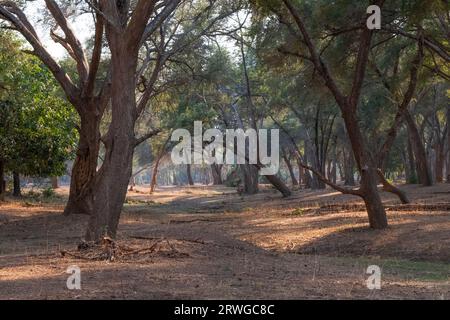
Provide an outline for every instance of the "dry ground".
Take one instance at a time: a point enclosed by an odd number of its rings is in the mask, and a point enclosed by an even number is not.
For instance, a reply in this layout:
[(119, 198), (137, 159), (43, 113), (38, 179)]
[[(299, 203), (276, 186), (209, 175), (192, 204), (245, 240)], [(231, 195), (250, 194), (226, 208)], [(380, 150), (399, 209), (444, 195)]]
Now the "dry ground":
[[(129, 193), (120, 224), (117, 259), (112, 262), (92, 260), (93, 255), (77, 254), (76, 245), (80, 242), (87, 219), (82, 216), (62, 217), (65, 189), (61, 189), (59, 198), (44, 202), (27, 198), (0, 204), (0, 299), (7, 299), (143, 299), (191, 299), (198, 298), (271, 299), (321, 299), (325, 298), (348, 299), (360, 298), (371, 299), (387, 298), (392, 299), (450, 299), (450, 185), (442, 185), (432, 187), (403, 186), (413, 201), (413, 206), (399, 206), (397, 199), (383, 192), (383, 198), (388, 208), (390, 227), (382, 231), (370, 230), (367, 226), (367, 217), (359, 198), (344, 196), (330, 190), (315, 192), (299, 190), (290, 199), (283, 199), (274, 190), (267, 188), (257, 195), (240, 197), (231, 189), (220, 187), (160, 188), (154, 195), (147, 195), (145, 187)], [(368, 290), (365, 284), (366, 268), (374, 263), (382, 268), (382, 290)], [(66, 287), (66, 268), (72, 265), (80, 266), (82, 274), (82, 290), (69, 291)], [(63, 257), (61, 251), (70, 251)]]

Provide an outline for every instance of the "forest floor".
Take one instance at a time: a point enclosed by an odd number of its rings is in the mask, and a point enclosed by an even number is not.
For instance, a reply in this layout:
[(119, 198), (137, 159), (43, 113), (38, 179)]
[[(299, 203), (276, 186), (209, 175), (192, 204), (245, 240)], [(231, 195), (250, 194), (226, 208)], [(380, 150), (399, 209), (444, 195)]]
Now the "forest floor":
[[(389, 228), (381, 231), (369, 230), (367, 215), (360, 200), (352, 196), (345, 196), (331, 190), (315, 192), (299, 190), (290, 198), (284, 199), (275, 191), (268, 187), (255, 196), (239, 196), (232, 188), (204, 186), (159, 188), (152, 196), (145, 187), (137, 187), (137, 192), (129, 192), (120, 223), (115, 261), (96, 260), (95, 252), (89, 254), (76, 251), (88, 218), (84, 216), (61, 216), (67, 189), (61, 188), (58, 196), (48, 200), (36, 197), (26, 197), (16, 200), (11, 199), (0, 205), (0, 299), (280, 299), (450, 299), (450, 185), (441, 184), (432, 187), (402, 186), (412, 200), (412, 205), (401, 206), (395, 197), (382, 192), (383, 199), (388, 209)], [(368, 290), (365, 280), (370, 276), (366, 272), (368, 265), (378, 265), (382, 270), (380, 290)], [(67, 267), (77, 265), (81, 270), (81, 290), (67, 290)]]

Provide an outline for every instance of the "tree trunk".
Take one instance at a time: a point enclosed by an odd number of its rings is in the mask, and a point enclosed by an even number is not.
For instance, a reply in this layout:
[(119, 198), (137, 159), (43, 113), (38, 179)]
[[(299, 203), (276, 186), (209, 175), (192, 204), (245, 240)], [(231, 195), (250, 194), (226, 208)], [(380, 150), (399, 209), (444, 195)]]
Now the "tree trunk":
[(16, 197), (20, 197), (21, 195), (20, 177), (19, 173), (15, 172), (13, 172), (13, 196)]
[(418, 175), (419, 181), (422, 185), (427, 186), (431, 186), (433, 183), (431, 173), (426, 154), (425, 148), (421, 139), (420, 134), (413, 118), (408, 110), (404, 113), (410, 137), (411, 138), (412, 148), (415, 155), (416, 163), (416, 167)]
[(269, 175), (264, 177), (279, 191), (282, 193), (283, 197), (288, 197), (292, 194), (290, 190), (283, 182), (278, 176), (274, 175)]
[(211, 164), (211, 172), (213, 180), (213, 185), (222, 185), (223, 183), (222, 179), (221, 172), (222, 165), (216, 164)]
[(355, 112), (349, 112), (348, 106), (347, 109), (343, 109), (342, 115), (345, 122), (347, 131), (351, 144), (356, 164), (361, 176), (361, 196), (365, 203), (369, 219), (370, 227), (376, 229), (382, 229), (387, 227), (388, 225), (386, 214), (377, 186), (379, 177), (378, 176), (378, 170), (374, 164), (373, 164), (366, 147), (356, 116)]
[(287, 155), (283, 152), (282, 156), (287, 166), (291, 179), (293, 185), (296, 186), (299, 184), (295, 176), (292, 165)]
[(51, 177), (51, 179), (52, 189), (56, 189), (59, 188), (58, 181), (58, 177)]
[(447, 183), (450, 183), (450, 105), (448, 105), (447, 108), (447, 163), (446, 167), (447, 173)]
[(418, 183), (417, 182), (417, 177), (415, 164), (414, 155), (412, 147), (411, 139), (408, 132), (407, 143), (407, 150), (408, 160), (409, 174), (407, 177), (407, 183), (414, 184)]
[(4, 201), (6, 189), (5, 178), (4, 173), (5, 169), (5, 165), (4, 161), (0, 160), (0, 201)]
[(345, 178), (344, 185), (349, 186), (355, 186), (354, 169), (354, 157), (352, 153), (350, 152), (344, 152), (343, 156), (344, 158), (344, 176)]
[(155, 162), (155, 164), (152, 171), (152, 175), (150, 185), (150, 194), (152, 194), (155, 190), (155, 189), (157, 182), (157, 178), (160, 161), (164, 153), (162, 150), (158, 156), (158, 157)]
[(194, 181), (192, 177), (192, 171), (191, 164), (187, 164), (186, 166), (186, 170), (188, 182), (188, 184), (192, 186), (193, 184), (194, 186)]
[(438, 184), (443, 182), (443, 174), (445, 158), (444, 149), (444, 145), (439, 143), (438, 142), (435, 146), (435, 158), (436, 156), (435, 163), (435, 180)]
[(105, 145), (105, 154), (103, 163), (97, 174), (94, 188), (95, 196), (93, 203), (93, 210), (89, 220), (85, 238), (88, 241), (100, 242), (105, 236), (115, 239), (121, 212), (126, 196), (129, 181), (132, 175), (132, 161), (136, 140), (134, 131), (136, 118), (136, 99), (135, 90), (136, 86), (135, 73), (137, 66), (137, 50), (130, 49), (124, 33), (120, 32), (111, 27), (107, 29), (108, 40), (111, 50), (111, 63), (112, 67), (111, 74), (111, 122), (107, 134), (103, 140)]
[(63, 215), (80, 214), (91, 214), (93, 209), (94, 189), (95, 178), (97, 171), (98, 158), (100, 145), (100, 125), (101, 117), (95, 111), (97, 106), (92, 103), (87, 105), (86, 109), (86, 113), (81, 115), (81, 125), (79, 131), (79, 142), (75, 160), (72, 169), (69, 196)]
[(242, 164), (241, 167), (242, 173), (243, 175), (244, 193), (250, 195), (258, 193), (259, 190), (258, 185), (258, 169), (256, 166), (247, 164)]
[(301, 166), (300, 159), (297, 159), (297, 165), (299, 173), (299, 177), (298, 179), (299, 185), (301, 185), (305, 183), (305, 171), (303, 167)]

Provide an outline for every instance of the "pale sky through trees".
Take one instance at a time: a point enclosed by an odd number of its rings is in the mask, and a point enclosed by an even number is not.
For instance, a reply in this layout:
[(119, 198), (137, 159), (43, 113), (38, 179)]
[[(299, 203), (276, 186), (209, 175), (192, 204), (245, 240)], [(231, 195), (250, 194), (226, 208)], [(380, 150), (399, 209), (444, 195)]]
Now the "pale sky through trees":
[[(56, 60), (60, 60), (67, 56), (67, 51), (62, 46), (51, 39), (50, 32), (51, 24), (47, 21), (43, 21), (46, 14), (46, 6), (43, 0), (29, 0), (25, 10), (27, 16), (32, 23), (45, 46)], [(70, 23), (81, 43), (85, 46), (87, 40), (93, 36), (94, 28), (93, 22), (89, 14), (84, 14), (70, 20)], [(234, 41), (230, 41), (229, 37), (223, 36), (218, 36), (217, 40), (221, 47), (226, 48), (231, 53), (237, 53)], [(249, 27), (249, 20), (243, 12), (238, 13), (239, 19), (236, 16), (229, 20), (227, 28), (234, 29), (238, 24), (238, 20), (247, 22), (244, 24)]]
[[(46, 21), (42, 21), (44, 17), (45, 4), (43, 0), (35, 0), (31, 1), (28, 1), (25, 11), (26, 14), (29, 18), (36, 30), (41, 40), (55, 59), (59, 60), (65, 57), (67, 54), (66, 50), (60, 45), (53, 41), (50, 36), (50, 30), (51, 24)], [(93, 35), (93, 22), (87, 13), (76, 18), (75, 21), (70, 21), (71, 25), (80, 41), (85, 45), (85, 42)]]

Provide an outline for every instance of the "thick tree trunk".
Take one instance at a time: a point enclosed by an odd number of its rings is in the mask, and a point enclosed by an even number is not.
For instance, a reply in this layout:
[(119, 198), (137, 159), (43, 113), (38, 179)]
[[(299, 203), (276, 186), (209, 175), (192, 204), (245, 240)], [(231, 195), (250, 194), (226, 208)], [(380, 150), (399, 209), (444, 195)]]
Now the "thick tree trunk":
[(388, 225), (386, 214), (377, 186), (379, 178), (378, 175), (378, 170), (374, 164), (373, 164), (365, 145), (363, 137), (357, 121), (356, 114), (344, 109), (342, 113), (352, 148), (356, 164), (361, 176), (361, 196), (365, 203), (369, 219), (370, 227), (376, 229), (382, 229), (387, 227)]
[(20, 197), (21, 195), (21, 189), (20, 180), (20, 176), (18, 172), (13, 172), (13, 196), (16, 197)]
[(418, 175), (419, 181), (422, 185), (426, 186), (430, 186), (433, 184), (430, 167), (429, 167), (425, 148), (414, 120), (408, 110), (405, 110), (405, 117), (409, 133), (411, 140), (413, 151), (415, 155), (416, 163), (416, 167)]
[(291, 179), (293, 185), (296, 186), (299, 184), (295, 176), (292, 165), (287, 155), (283, 152), (283, 154), (282, 155), (288, 169)]
[(81, 116), (81, 123), (79, 131), (79, 142), (75, 160), (72, 169), (69, 196), (64, 212), (65, 215), (78, 214), (91, 214), (93, 209), (94, 190), (94, 186), (97, 169), (98, 159), (100, 144), (100, 125), (101, 117), (95, 111), (97, 106), (93, 104), (88, 104), (86, 113)]
[(94, 192), (93, 210), (89, 220), (85, 238), (88, 241), (100, 242), (105, 236), (115, 239), (121, 212), (126, 196), (129, 181), (132, 175), (132, 161), (136, 141), (134, 129), (136, 119), (135, 72), (137, 65), (137, 51), (129, 50), (127, 41), (122, 33), (117, 33), (111, 29), (107, 29), (111, 50), (111, 62), (112, 66), (111, 77), (111, 103), (112, 117), (108, 132), (103, 140), (105, 145), (105, 154), (103, 163), (96, 176)]
[(213, 185), (222, 185), (223, 183), (222, 179), (221, 172), (222, 165), (216, 164), (211, 164), (211, 171), (213, 183)]
[(0, 159), (0, 201), (4, 201), (5, 197), (6, 188), (5, 177), (5, 165), (4, 161)]

